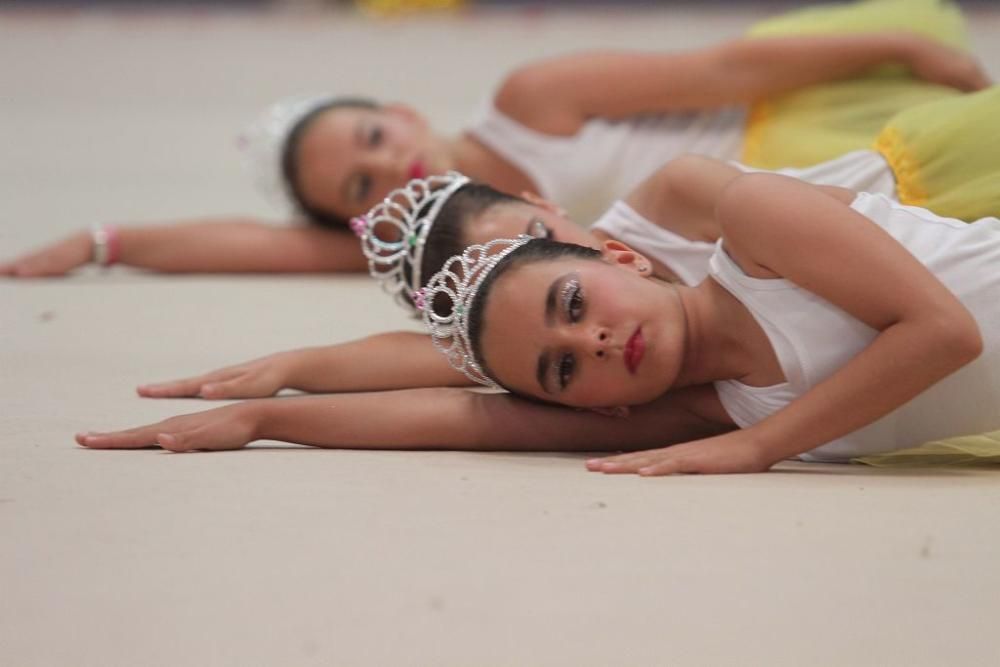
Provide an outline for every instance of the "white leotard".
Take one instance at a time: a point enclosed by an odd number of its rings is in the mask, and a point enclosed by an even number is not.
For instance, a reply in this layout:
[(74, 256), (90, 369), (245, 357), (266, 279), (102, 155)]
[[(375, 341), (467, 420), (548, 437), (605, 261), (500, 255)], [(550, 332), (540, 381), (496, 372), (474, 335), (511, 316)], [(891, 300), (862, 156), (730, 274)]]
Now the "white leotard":
[(568, 208), (573, 220), (592, 220), (615, 200), (624, 197), (649, 175), (669, 160), (685, 153), (696, 153), (728, 160), (737, 159), (742, 147), (746, 110), (736, 107), (707, 112), (679, 113), (638, 116), (616, 121), (597, 119), (589, 121), (573, 136), (554, 136), (532, 130), (505, 115), (489, 104), (481, 119), (468, 130), (477, 139), (529, 176), (538, 188), (540, 195)]
[[(725, 160), (736, 160), (742, 149), (746, 113), (743, 107), (730, 107), (712, 111), (643, 115), (616, 121), (598, 118), (589, 121), (573, 136), (555, 136), (532, 130), (505, 115), (489, 103), (481, 119), (467, 130), (480, 141), (529, 176), (539, 189), (539, 194), (568, 208), (571, 218), (580, 221), (592, 220), (616, 200), (625, 196), (666, 162), (689, 152)], [(881, 156), (872, 151), (856, 151), (837, 159), (803, 169), (789, 169), (780, 171), (816, 183), (838, 185), (856, 190), (889, 194), (895, 187), (891, 171)]]
[[(804, 460), (837, 461), (914, 446), (930, 440), (1000, 429), (1000, 270), (1000, 218), (986, 218), (970, 224), (954, 219), (939, 217), (923, 209), (896, 204), (884, 196), (861, 193), (851, 207), (874, 222), (900, 242), (958, 296), (976, 318), (985, 343), (983, 355), (875, 423), (799, 456)], [(740, 427), (747, 427), (771, 415), (846, 364), (875, 338), (878, 332), (832, 304), (784, 279), (758, 279), (746, 275), (719, 245), (710, 261), (710, 275), (747, 307), (768, 336), (788, 382), (770, 387), (751, 387), (733, 380), (714, 383), (726, 411)]]
[[(629, 245), (666, 266), (686, 285), (699, 284), (708, 274), (709, 259), (715, 251), (715, 243), (689, 240), (648, 220), (623, 201), (617, 201), (594, 223), (593, 228)], [(885, 195), (895, 200), (895, 182), (890, 168), (881, 155), (873, 151), (855, 151), (834, 160), (803, 169), (785, 169), (777, 171), (812, 183), (841, 186), (855, 190)], [(744, 171), (758, 171), (734, 162), (733, 165)]]

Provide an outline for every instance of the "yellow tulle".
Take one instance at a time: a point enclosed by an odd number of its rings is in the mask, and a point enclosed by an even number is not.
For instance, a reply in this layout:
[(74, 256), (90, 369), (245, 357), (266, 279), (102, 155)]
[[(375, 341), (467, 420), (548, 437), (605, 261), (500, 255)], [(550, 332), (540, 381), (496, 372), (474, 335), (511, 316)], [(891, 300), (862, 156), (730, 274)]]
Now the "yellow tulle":
[(929, 442), (917, 447), (876, 455), (854, 458), (853, 462), (879, 467), (904, 466), (987, 465), (1000, 465), (1000, 430), (982, 434), (957, 437), (944, 440)]
[(970, 221), (987, 216), (1000, 217), (1000, 85), (978, 93), (956, 96), (914, 107), (895, 115), (873, 144), (890, 164), (897, 180), (897, 193), (902, 203), (927, 208), (938, 214)]
[[(886, 123), (899, 112), (917, 105), (960, 95), (956, 90), (916, 80), (900, 66), (884, 66), (856, 78), (811, 86), (754, 104), (747, 122), (742, 161), (753, 166), (772, 169), (790, 166), (806, 166), (835, 158), (854, 150), (869, 148)], [(849, 4), (822, 6), (795, 11), (757, 24), (748, 34), (753, 37), (905, 30), (922, 34), (957, 48), (967, 48), (968, 40), (961, 11), (953, 3), (936, 0), (869, 0)]]

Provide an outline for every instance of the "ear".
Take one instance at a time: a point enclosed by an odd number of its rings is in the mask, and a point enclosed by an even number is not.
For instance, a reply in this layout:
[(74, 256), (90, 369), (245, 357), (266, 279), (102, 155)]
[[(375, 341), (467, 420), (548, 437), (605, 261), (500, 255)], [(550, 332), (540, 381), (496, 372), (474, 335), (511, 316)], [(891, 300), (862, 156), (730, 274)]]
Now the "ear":
[(561, 217), (568, 218), (567, 212), (556, 204), (539, 196), (535, 193), (530, 191), (522, 191), (519, 196), (529, 203)]
[(602, 258), (609, 263), (638, 273), (643, 276), (652, 276), (651, 262), (643, 255), (622, 242), (615, 240), (606, 240), (601, 247)]
[(631, 412), (627, 406), (619, 406), (617, 407), (593, 408), (589, 408), (590, 411), (609, 417), (620, 418), (627, 418)]

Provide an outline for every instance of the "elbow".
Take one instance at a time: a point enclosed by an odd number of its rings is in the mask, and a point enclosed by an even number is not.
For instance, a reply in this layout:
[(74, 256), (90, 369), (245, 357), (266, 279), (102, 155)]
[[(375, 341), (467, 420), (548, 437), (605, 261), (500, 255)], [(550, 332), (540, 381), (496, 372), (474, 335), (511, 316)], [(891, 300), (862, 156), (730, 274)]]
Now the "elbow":
[(960, 313), (951, 313), (948, 317), (939, 317), (933, 327), (937, 331), (935, 348), (937, 354), (943, 353), (949, 359), (956, 369), (966, 365), (974, 361), (983, 354), (984, 343), (981, 331), (976, 321), (963, 306)]
[(968, 315), (969, 324), (963, 327), (955, 335), (955, 339), (953, 344), (956, 350), (956, 354), (963, 358), (963, 365), (972, 362), (982, 355), (984, 348), (984, 343), (980, 328), (974, 319)]

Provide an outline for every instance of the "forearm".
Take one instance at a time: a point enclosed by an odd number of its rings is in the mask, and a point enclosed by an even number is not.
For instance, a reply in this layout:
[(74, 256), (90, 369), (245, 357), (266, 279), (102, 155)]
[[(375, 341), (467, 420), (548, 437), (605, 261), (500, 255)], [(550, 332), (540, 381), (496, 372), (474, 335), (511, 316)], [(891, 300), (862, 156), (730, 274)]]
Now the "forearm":
[(228, 219), (117, 228), (120, 245), (119, 263), (165, 272), (293, 272), (360, 271), (366, 266), (356, 240), (347, 232), (340, 233), (307, 226), (274, 226), (243, 219)]
[(302, 349), (283, 354), (285, 358), (287, 388), (316, 393), (351, 391), (355, 392), (442, 386), (466, 386), (472, 384), (465, 376), (452, 368), (445, 357), (435, 349), (427, 335), (411, 332), (392, 332), (342, 344)]
[(662, 401), (635, 409), (628, 419), (619, 419), (567, 408), (533, 403), (505, 394), (487, 394), (452, 388), (437, 388), (324, 396), (258, 400), (244, 404), (253, 414), (256, 439), (276, 440), (321, 447), (379, 449), (438, 449), (528, 451), (583, 451), (632, 450), (719, 432), (728, 428), (692, 418), (689, 413), (666, 406)]
[(753, 437), (773, 461), (801, 454), (866, 426), (903, 405), (922, 392), (976, 358), (980, 349), (976, 339), (961, 333), (961, 323), (943, 322), (938, 324), (915, 322), (893, 326), (882, 332), (874, 342), (842, 368), (781, 411), (752, 427)]
[(847, 35), (820, 35), (735, 41), (722, 47), (719, 54), (719, 66), (725, 78), (723, 84), (731, 91), (734, 101), (750, 102), (806, 86), (858, 75), (884, 64), (909, 65), (917, 53), (929, 43), (925, 38), (905, 33), (872, 33)]

